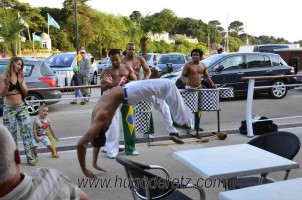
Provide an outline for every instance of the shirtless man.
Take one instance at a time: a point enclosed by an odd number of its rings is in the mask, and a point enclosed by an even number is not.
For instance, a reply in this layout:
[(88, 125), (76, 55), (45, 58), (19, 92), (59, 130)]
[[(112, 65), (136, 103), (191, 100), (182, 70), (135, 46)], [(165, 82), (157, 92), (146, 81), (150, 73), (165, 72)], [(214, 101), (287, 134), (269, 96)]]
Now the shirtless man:
[[(121, 64), (120, 49), (111, 49), (109, 52), (109, 56), (113, 65), (108, 68), (104, 69), (101, 74), (101, 85), (102, 91), (105, 91), (119, 85), (122, 77), (126, 77), (130, 80), (136, 80), (136, 77), (131, 67), (123, 64)], [(104, 144), (106, 140), (107, 157), (111, 158), (115, 158), (118, 153), (119, 149), (119, 131), (120, 133), (119, 124), (120, 126), (119, 119), (119, 109), (114, 116), (112, 123), (108, 130), (105, 131), (107, 136), (107, 142), (106, 139), (105, 134), (99, 135), (101, 136), (91, 143), (93, 147), (93, 167), (98, 170), (102, 171), (106, 171), (98, 166), (97, 162), (98, 156), (100, 149)], [(99, 108), (99, 104), (96, 104), (92, 112), (91, 123), (93, 122), (95, 115)]]
[[(187, 62), (184, 67), (182, 71), (181, 79), (186, 86), (186, 88), (191, 88), (200, 89), (201, 87), (201, 80), (202, 74), (207, 83), (213, 88), (217, 88), (209, 76), (205, 65), (201, 62), (200, 61), (203, 55), (203, 53), (201, 49), (193, 49), (191, 52), (192, 61)], [(200, 112), (194, 114), (195, 116), (195, 124), (194, 128), (202, 131), (203, 130), (199, 126), (201, 115), (201, 111), (198, 111)]]
[(78, 158), (82, 171), (84, 175), (90, 178), (97, 178), (90, 170), (86, 168), (86, 149), (89, 142), (93, 139), (100, 136), (98, 134), (104, 134), (104, 130), (110, 126), (111, 122), (116, 111), (122, 102), (127, 104), (134, 105), (142, 101), (153, 103), (157, 99), (165, 99), (170, 108), (175, 124), (182, 126), (184, 128), (190, 128), (191, 122), (191, 113), (189, 109), (184, 102), (179, 92), (174, 83), (169, 80), (165, 79), (148, 79), (150, 80), (133, 81), (127, 84), (123, 87), (115, 87), (110, 90), (100, 97), (100, 98), (96, 104), (97, 109), (95, 109), (94, 116), (91, 126), (85, 134), (79, 141), (77, 145), (77, 150)]
[[(126, 57), (125, 55), (122, 59), (122, 63), (125, 64), (130, 65), (133, 69), (138, 80), (147, 79), (149, 79), (151, 75), (151, 71), (147, 63), (144, 58), (135, 54), (135, 44), (131, 43), (128, 43), (126, 47)], [(143, 78), (140, 74), (141, 66), (143, 70)]]
[[(143, 57), (137, 56), (135, 54), (135, 45), (132, 43), (128, 43), (126, 47), (126, 56), (122, 58), (122, 62), (129, 65), (133, 68), (138, 80), (149, 79), (151, 75), (151, 71), (147, 63)], [(178, 130), (174, 127), (169, 108), (165, 100), (158, 99), (153, 105), (154, 108), (160, 112), (163, 118), (166, 128), (166, 129), (169, 134), (169, 138), (173, 141), (179, 144), (184, 144), (184, 143), (179, 135)], [(154, 131), (153, 118), (151, 114), (151, 119), (150, 124), (151, 134), (154, 134)], [(143, 70), (143, 75), (139, 72), (141, 72), (141, 66)], [(153, 136), (147, 135), (147, 137), (149, 137), (153, 138)]]

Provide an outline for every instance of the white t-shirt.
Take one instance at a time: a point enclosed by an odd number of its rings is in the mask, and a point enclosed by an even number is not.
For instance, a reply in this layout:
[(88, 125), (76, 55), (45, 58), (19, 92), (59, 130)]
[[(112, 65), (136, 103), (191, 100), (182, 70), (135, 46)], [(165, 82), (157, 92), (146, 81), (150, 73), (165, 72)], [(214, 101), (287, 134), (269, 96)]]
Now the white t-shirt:
[(55, 169), (45, 168), (37, 168), (30, 177), (26, 174), (22, 174), (24, 177), (22, 181), (16, 188), (6, 195), (0, 199), (1, 200), (10, 200), (29, 199), (38, 200), (42, 199), (53, 200), (51, 199), (63, 200), (68, 199), (77, 200), (81, 197), (79, 196), (80, 190), (76, 185), (72, 183), (70, 179), (59, 171)]

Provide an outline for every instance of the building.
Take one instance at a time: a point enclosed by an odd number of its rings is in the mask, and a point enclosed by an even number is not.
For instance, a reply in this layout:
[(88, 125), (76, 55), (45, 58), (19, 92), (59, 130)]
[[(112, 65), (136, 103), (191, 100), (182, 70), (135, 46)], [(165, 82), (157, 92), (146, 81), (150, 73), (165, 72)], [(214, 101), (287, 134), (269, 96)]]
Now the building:
[(196, 38), (194, 38), (186, 36), (186, 34), (182, 35), (183, 34), (175, 34), (170, 37), (175, 40), (183, 39), (181, 40), (186, 40), (191, 43), (198, 43), (198, 39)]
[(42, 39), (41, 46), (42, 44), (42, 48), (46, 49), (51, 50), (51, 40), (48, 34), (44, 33), (41, 34)]
[(148, 36), (149, 36), (151, 40), (156, 41), (158, 42), (162, 40), (170, 44), (172, 43), (175, 44), (175, 40), (174, 40), (169, 37), (169, 33), (165, 32), (164, 32), (160, 34), (157, 33), (155, 34), (150, 33)]
[(157, 34), (151, 34), (151, 32), (148, 36), (152, 39), (151, 40), (155, 41), (159, 41), (158, 42), (162, 40), (170, 44), (172, 43), (175, 44), (175, 41), (179, 39), (187, 40), (189, 42), (194, 43), (198, 43), (198, 39), (196, 38), (188, 37), (184, 34), (185, 35), (179, 34), (175, 34), (170, 37), (169, 34), (170, 33), (164, 32), (160, 34), (155, 33)]

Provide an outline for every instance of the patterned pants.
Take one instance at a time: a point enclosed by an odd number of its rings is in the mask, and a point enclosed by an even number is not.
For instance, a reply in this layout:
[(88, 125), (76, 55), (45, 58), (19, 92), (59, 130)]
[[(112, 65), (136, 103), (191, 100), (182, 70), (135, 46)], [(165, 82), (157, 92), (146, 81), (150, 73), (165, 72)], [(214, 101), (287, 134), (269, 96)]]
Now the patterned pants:
[(128, 155), (132, 155), (133, 151), (135, 151), (135, 147), (136, 137), (134, 123), (134, 111), (133, 106), (125, 105), (123, 105), (121, 109), (122, 119), (124, 136), (125, 148), (125, 153)]
[(20, 129), (20, 133), (23, 141), (24, 146), (24, 150), (27, 157), (27, 161), (33, 160), (34, 158), (33, 153), (32, 140), (33, 136), (31, 130), (31, 124), (27, 106), (25, 104), (17, 106), (5, 105), (3, 111), (3, 123), (8, 129), (11, 133), (15, 141), (15, 142), (17, 146), (17, 123)]

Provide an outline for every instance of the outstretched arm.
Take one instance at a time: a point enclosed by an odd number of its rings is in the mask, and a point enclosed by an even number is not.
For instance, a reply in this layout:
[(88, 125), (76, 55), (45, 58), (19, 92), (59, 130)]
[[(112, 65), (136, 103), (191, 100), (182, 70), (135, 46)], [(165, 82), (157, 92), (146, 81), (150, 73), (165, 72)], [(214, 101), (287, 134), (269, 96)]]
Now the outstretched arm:
[(86, 168), (86, 152), (88, 143), (98, 134), (99, 130), (101, 130), (101, 123), (97, 123), (95, 121), (86, 133), (79, 141), (77, 145), (77, 153), (79, 162), (81, 169), (85, 176), (86, 176), (89, 178), (97, 178), (95, 174), (93, 174), (90, 170)]

